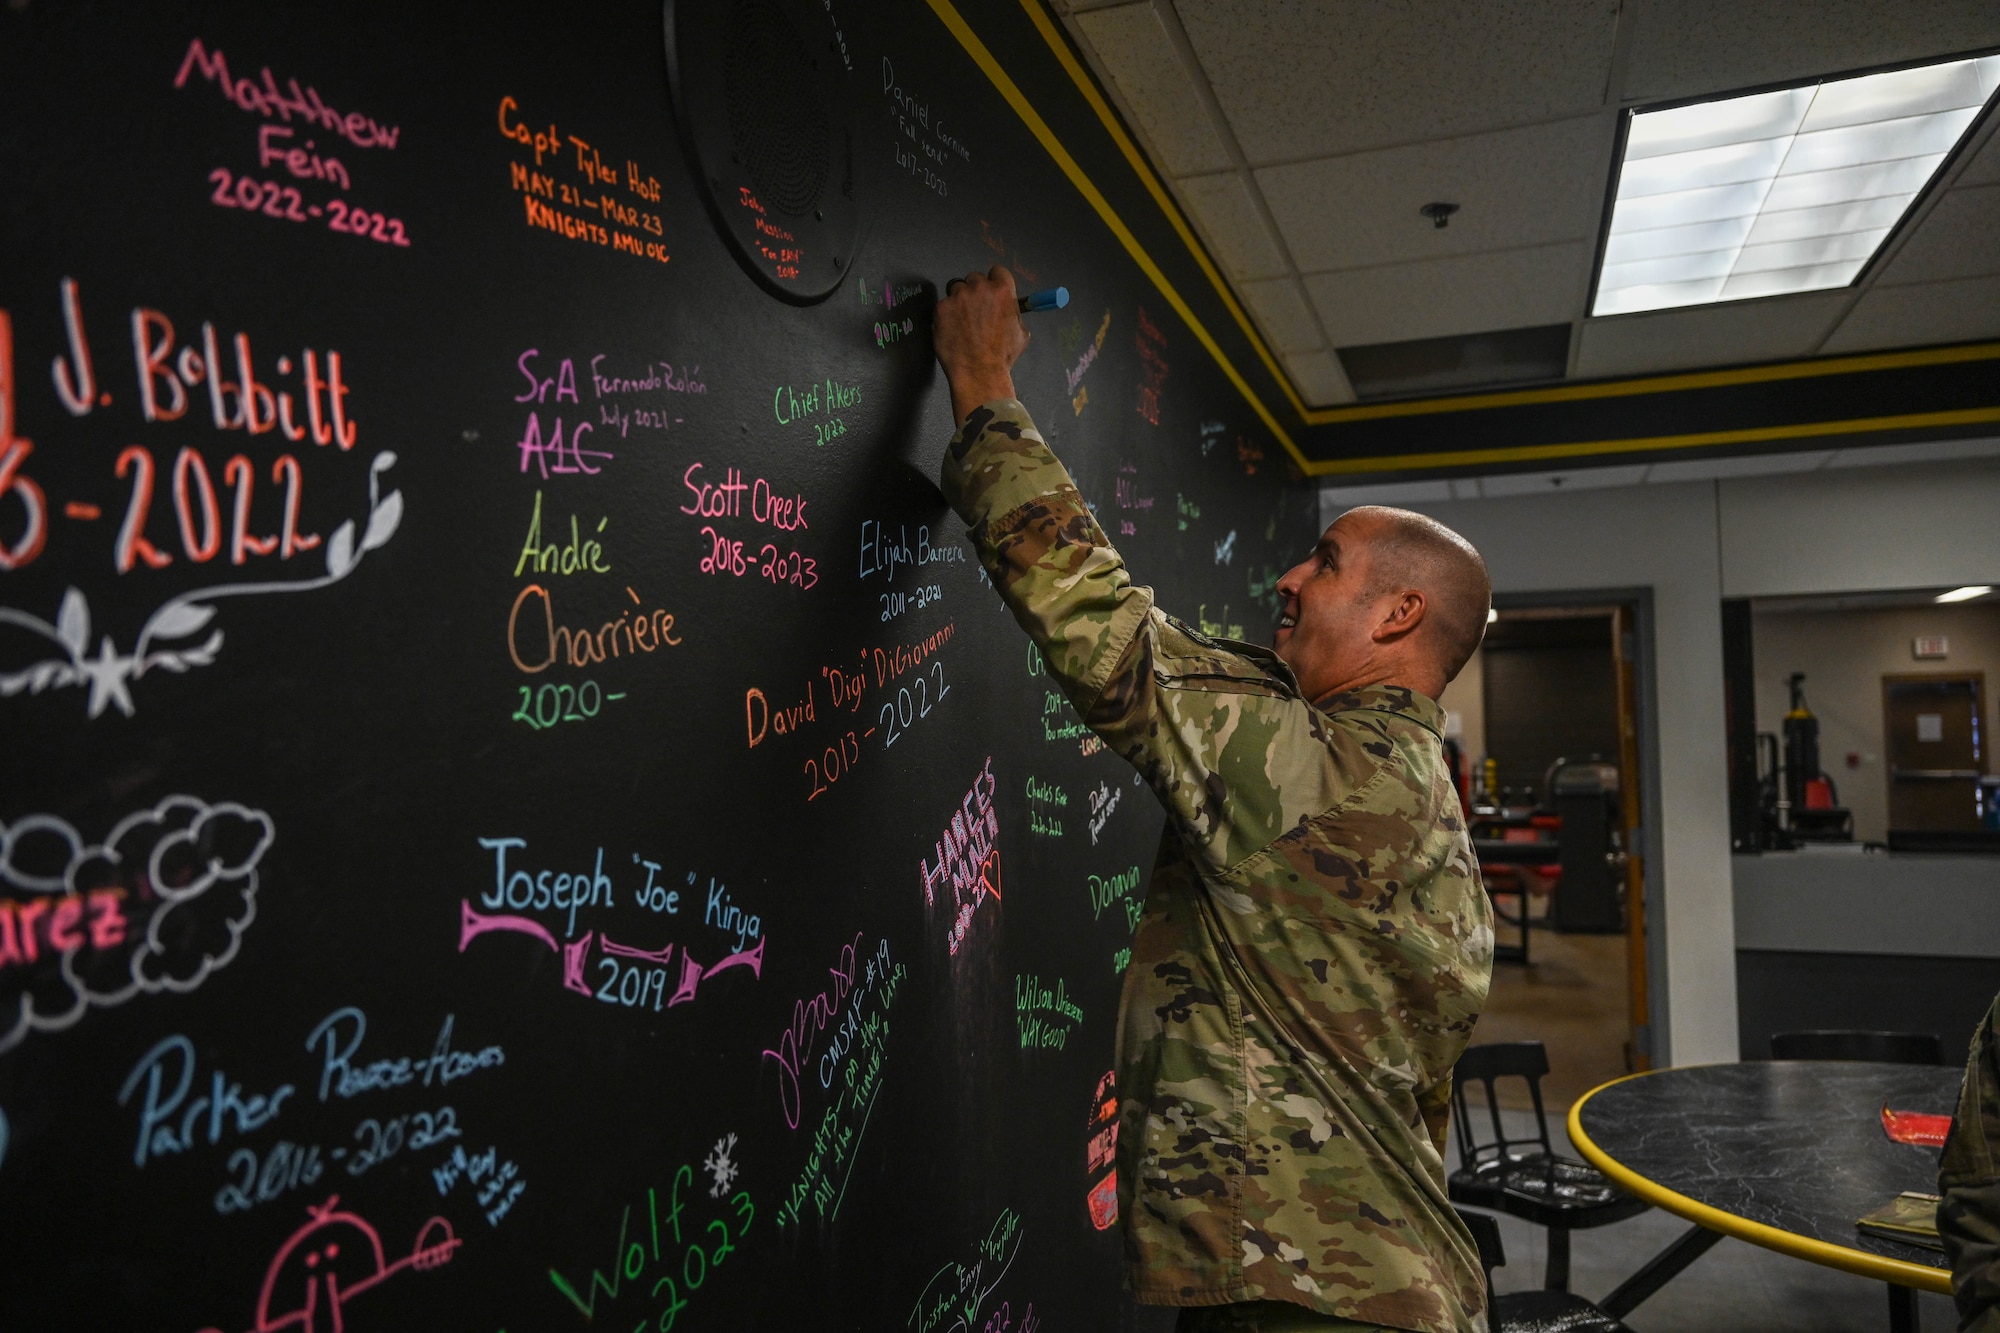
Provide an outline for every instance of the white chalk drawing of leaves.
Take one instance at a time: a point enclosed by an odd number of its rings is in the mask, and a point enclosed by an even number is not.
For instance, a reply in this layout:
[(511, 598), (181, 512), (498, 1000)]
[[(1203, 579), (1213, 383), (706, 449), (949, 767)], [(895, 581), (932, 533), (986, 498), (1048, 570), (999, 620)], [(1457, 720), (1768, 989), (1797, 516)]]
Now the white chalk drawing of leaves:
[(367, 551), (385, 545), (399, 528), (404, 506), (400, 490), (380, 495), (380, 477), (397, 459), (392, 451), (382, 451), (372, 460), (369, 475), (369, 513), (361, 544), (356, 547), (354, 520), (345, 520), (327, 542), (327, 574), (309, 579), (224, 585), (182, 593), (161, 605), (143, 624), (131, 654), (120, 654), (107, 634), (95, 655), (86, 657), (92, 622), (85, 594), (73, 587), (65, 591), (54, 625), (19, 609), (0, 606), (0, 624), (22, 628), (62, 650), (64, 656), (47, 658), (11, 672), (0, 672), (0, 698), (70, 686), (89, 685), (88, 717), (95, 718), (112, 706), (128, 717), (136, 711), (129, 687), (154, 668), (177, 674), (214, 663), (225, 637), (219, 628), (198, 646), (154, 645), (157, 640), (183, 639), (205, 628), (216, 613), (211, 603), (230, 597), (313, 591), (341, 581), (356, 568)]
[(85, 653), (90, 633), (90, 616), (85, 597), (77, 588), (71, 587), (66, 591), (59, 608), (56, 625), (58, 639), (68, 650), (73, 660)]

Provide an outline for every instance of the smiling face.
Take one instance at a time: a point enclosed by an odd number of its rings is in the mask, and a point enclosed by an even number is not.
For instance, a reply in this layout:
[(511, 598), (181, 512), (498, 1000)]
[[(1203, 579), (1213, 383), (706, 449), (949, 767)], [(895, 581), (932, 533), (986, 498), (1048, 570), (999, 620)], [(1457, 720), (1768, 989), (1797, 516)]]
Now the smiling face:
[(1342, 689), (1369, 682), (1363, 679), (1377, 648), (1372, 633), (1397, 594), (1376, 590), (1370, 539), (1378, 533), (1382, 523), (1363, 511), (1350, 511), (1329, 527), (1310, 555), (1286, 573), (1276, 585), (1282, 604), (1274, 644), (1277, 655), (1293, 670), (1307, 699), (1317, 700)]
[(1377, 684), (1404, 686), (1435, 699), (1464, 664), (1483, 634), (1491, 590), (1483, 559), (1465, 539), (1423, 514), (1369, 505), (1346, 512), (1327, 529), (1309, 557), (1280, 578), (1281, 613), (1274, 642), (1277, 655), (1293, 670), (1306, 697), (1317, 702), (1332, 694)]

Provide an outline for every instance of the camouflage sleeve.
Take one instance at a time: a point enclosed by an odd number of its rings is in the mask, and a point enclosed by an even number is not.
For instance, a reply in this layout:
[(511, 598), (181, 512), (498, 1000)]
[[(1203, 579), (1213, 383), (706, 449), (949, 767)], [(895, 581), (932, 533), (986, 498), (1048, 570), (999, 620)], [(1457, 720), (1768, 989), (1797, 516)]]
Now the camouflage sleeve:
[(2000, 1016), (1999, 996), (1974, 1036), (1956, 1114), (1940, 1161), (1938, 1226), (1952, 1269), (1953, 1296), (1961, 1319), (1959, 1327), (1969, 1333), (2000, 1333), (2000, 1163), (1996, 1163), (1996, 1149), (2000, 1149), (2000, 1051), (1996, 1051), (1995, 1028)]
[(1248, 796), (1241, 779), (1266, 770), (1261, 761), (1275, 729), (1272, 717), (1246, 718), (1245, 702), (1286, 713), (1289, 725), (1304, 728), (1306, 705), (1276, 685), (1261, 665), (1209, 643), (1206, 672), (1178, 674), (1179, 689), (1164, 689), (1156, 671), (1163, 639), (1186, 637), (1155, 609), (1151, 589), (1136, 586), (1070, 477), (1017, 400), (997, 400), (976, 408), (953, 439), (940, 478), (945, 497), (967, 524), (981, 560), (1015, 617), (1041, 650), (1048, 670), (1087, 725), (1141, 772), (1188, 835), (1191, 849), (1215, 864), (1229, 864), (1283, 832), (1272, 800), (1232, 799), (1221, 772), (1239, 759), (1235, 797)]

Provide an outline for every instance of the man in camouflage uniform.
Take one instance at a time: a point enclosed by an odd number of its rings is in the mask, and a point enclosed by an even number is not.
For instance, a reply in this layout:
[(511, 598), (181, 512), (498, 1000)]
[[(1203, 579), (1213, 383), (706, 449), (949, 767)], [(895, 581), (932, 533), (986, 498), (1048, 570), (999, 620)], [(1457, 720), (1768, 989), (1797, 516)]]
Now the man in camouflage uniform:
[(1960, 1315), (1960, 1333), (2000, 1333), (2000, 1048), (1996, 1048), (1996, 1025), (2000, 1025), (2000, 996), (1996, 999), (1973, 1039), (1956, 1114), (1940, 1161), (1938, 1227), (1952, 1266), (1953, 1295)]
[(1418, 514), (1370, 507), (1346, 513), (1284, 580), (1276, 650), (1205, 636), (1155, 610), (1151, 590), (1136, 585), (1014, 393), (1010, 367), (1026, 344), (1010, 274), (1001, 269), (955, 281), (936, 310), (935, 341), (961, 425), (942, 468), (943, 492), (969, 526), (983, 564), (1083, 720), (1146, 778), (1170, 813), (1125, 979), (1120, 1038), (1119, 1188), (1131, 1279), (1141, 1302), (1183, 1306), (1182, 1330), (1401, 1329), (1434, 1333), (1485, 1328), (1483, 1279), (1473, 1240), (1448, 1203), (1442, 1162), (1451, 1074), (1487, 994), (1492, 946), (1490, 912), (1443, 755), (1438, 695), (1480, 642), (1490, 598), (1483, 562), (1463, 539)]

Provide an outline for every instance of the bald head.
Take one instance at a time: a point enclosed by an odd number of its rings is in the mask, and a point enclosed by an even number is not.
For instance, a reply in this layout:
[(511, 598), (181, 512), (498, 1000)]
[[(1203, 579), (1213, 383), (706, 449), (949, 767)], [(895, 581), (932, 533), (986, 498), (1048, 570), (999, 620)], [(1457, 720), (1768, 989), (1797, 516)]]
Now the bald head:
[(1456, 677), (1482, 641), (1491, 601), (1490, 579), (1483, 558), (1468, 540), (1436, 520), (1412, 511), (1383, 506), (1361, 506), (1342, 517), (1361, 519), (1369, 526), (1368, 594), (1381, 597), (1412, 590), (1422, 592), (1427, 606), (1421, 630), (1431, 644), (1446, 682)]

